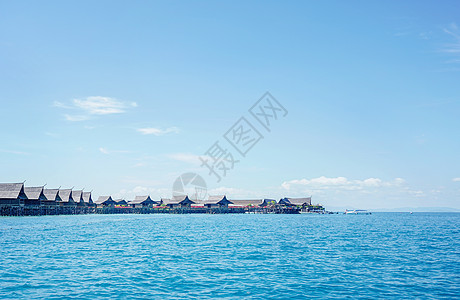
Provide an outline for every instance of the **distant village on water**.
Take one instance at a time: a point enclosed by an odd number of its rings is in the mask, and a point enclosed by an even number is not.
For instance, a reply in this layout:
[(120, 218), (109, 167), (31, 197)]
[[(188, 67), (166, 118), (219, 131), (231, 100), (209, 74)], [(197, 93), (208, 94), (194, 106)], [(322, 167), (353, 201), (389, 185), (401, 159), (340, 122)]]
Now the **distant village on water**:
[(207, 200), (190, 199), (187, 195), (177, 196), (168, 199), (164, 198), (155, 201), (148, 195), (136, 196), (134, 200), (114, 199), (110, 196), (101, 196), (94, 202), (92, 198), (92, 193), (81, 190), (65, 189), (47, 189), (43, 186), (33, 187), (27, 187), (22, 183), (0, 183), (0, 215), (5, 216), (40, 215), (75, 214), (86, 214), (95, 213), (104, 214), (127, 213), (289, 213), (325, 213), (325, 209), (319, 204), (311, 205), (311, 197), (301, 198), (283, 198), (279, 200), (267, 199), (228, 200), (225, 195), (209, 196)]

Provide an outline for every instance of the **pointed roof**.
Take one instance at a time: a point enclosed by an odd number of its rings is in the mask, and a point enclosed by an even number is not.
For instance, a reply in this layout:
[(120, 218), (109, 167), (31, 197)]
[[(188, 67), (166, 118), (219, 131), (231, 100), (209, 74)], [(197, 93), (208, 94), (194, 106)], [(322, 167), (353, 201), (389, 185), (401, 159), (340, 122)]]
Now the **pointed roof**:
[(287, 198), (287, 197), (280, 200), (279, 203), (284, 203), (288, 204), (301, 206), (304, 205), (311, 205), (311, 197), (299, 198)]
[(59, 195), (59, 189), (44, 189), (43, 194), (44, 192), (44, 195), (47, 199), (49, 201), (61, 201), (61, 199)]
[(72, 193), (72, 189), (59, 189), (59, 195), (61, 199), (62, 202), (73, 202)]
[(213, 195), (215, 196), (210, 195), (207, 200), (198, 201), (202, 204), (213, 204), (226, 203), (230, 203), (232, 202), (228, 200), (225, 195)]
[(37, 187), (24, 187), (24, 191), (28, 199), (33, 200), (47, 200), (47, 199), (43, 192), (44, 188), (44, 186), (41, 186)]
[(152, 201), (149, 195), (145, 196), (135, 196), (135, 198), (132, 202), (136, 203), (140, 203), (144, 201)]
[(231, 204), (232, 204), (235, 206), (259, 206), (263, 204), (263, 199), (244, 199), (240, 200), (230, 200)]
[(175, 195), (177, 196), (173, 196), (171, 200), (177, 201), (180, 202), (187, 200), (189, 200), (188, 195)]
[(169, 204), (174, 205), (178, 204), (177, 205), (185, 203), (191, 203), (191, 204), (195, 203), (195, 202), (189, 199), (187, 195), (181, 195), (179, 196), (174, 196), (172, 197), (174, 198), (170, 199), (161, 198), (161, 203), (168, 205)]
[(82, 195), (83, 201), (86, 203), (93, 203), (92, 197), (91, 196), (91, 192), (83, 192)]
[(80, 203), (78, 202), (83, 202), (83, 197), (82, 199), (83, 191), (84, 190), (73, 190), (71, 194), (74, 201), (75, 202)]
[(13, 199), (22, 198), (27, 199), (27, 197), (24, 192), (24, 184), (22, 183), (0, 183), (0, 199)]
[(114, 201), (118, 204), (122, 205), (126, 205), (129, 203), (124, 199), (114, 199)]
[(111, 196), (99, 196), (98, 200), (94, 203), (99, 204), (115, 204), (117, 203), (113, 200)]
[(150, 196), (136, 196), (134, 200), (129, 202), (131, 203), (129, 204), (155, 204), (159, 202), (157, 201), (155, 201), (150, 198)]

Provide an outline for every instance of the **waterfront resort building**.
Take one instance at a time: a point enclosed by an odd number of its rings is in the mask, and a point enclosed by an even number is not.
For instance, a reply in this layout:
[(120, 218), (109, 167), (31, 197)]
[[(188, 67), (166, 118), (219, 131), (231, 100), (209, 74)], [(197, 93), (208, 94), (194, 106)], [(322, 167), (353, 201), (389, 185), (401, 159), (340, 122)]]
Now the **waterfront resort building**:
[(99, 207), (113, 206), (117, 204), (112, 198), (111, 196), (99, 196), (98, 200), (95, 202), (98, 208)]
[(259, 207), (263, 205), (264, 201), (263, 199), (248, 199), (246, 200), (230, 200), (231, 204), (229, 204), (229, 207)]
[(59, 189), (59, 195), (61, 199), (62, 200), (58, 203), (62, 206), (75, 206), (75, 203), (72, 197), (72, 189)]
[(278, 204), (288, 206), (303, 206), (301, 207), (310, 206), (311, 204), (311, 197), (307, 197), (307, 198), (281, 198)]
[(38, 187), (24, 187), (24, 191), (27, 197), (27, 198), (24, 202), (25, 205), (41, 206), (45, 204), (45, 202), (47, 199), (43, 192), (44, 186), (40, 186)]
[(180, 207), (189, 207), (193, 204), (195, 204), (195, 202), (189, 199), (190, 198), (186, 195), (183, 195), (179, 196), (174, 196), (172, 197), (174, 198), (170, 199), (161, 198), (160, 204), (163, 205), (167, 206), (171, 208)]
[(220, 195), (212, 196), (210, 195), (207, 200), (205, 200), (199, 201), (199, 204), (201, 204), (205, 207), (209, 208), (218, 207), (228, 207), (228, 206), (233, 203), (227, 199), (225, 195)]
[(0, 206), (6, 205), (7, 206), (23, 206), (27, 197), (24, 191), (24, 184), (22, 183), (0, 183)]
[(83, 198), (83, 191), (81, 190), (74, 190), (76, 191), (72, 191), (72, 198), (77, 206), (84, 206), (85, 204)]
[(82, 197), (84, 202), (86, 206), (94, 206), (94, 203), (92, 199), (91, 192), (83, 192)]
[(130, 201), (129, 204), (130, 205), (134, 208), (139, 207), (152, 207), (159, 204), (159, 202), (152, 200), (149, 195), (145, 196), (136, 196), (134, 200)]

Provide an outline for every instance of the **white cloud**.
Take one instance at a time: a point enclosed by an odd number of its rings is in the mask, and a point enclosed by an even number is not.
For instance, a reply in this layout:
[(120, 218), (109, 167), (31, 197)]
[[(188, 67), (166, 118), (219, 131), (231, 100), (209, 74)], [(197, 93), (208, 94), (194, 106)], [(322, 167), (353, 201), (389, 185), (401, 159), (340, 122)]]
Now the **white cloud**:
[(345, 177), (338, 177), (332, 178), (321, 176), (321, 177), (309, 179), (297, 179), (283, 182), (281, 186), (285, 189), (289, 190), (294, 187), (306, 187), (319, 190), (323, 189), (333, 189), (356, 190), (362, 190), (366, 188), (373, 188), (395, 186), (403, 184), (405, 181), (401, 178), (397, 178), (390, 182), (385, 182), (378, 178), (369, 178), (362, 180), (350, 180)]
[(78, 99), (73, 99), (71, 103), (67, 104), (57, 101), (53, 102), (53, 106), (64, 109), (78, 111), (74, 114), (65, 114), (64, 116), (67, 121), (81, 121), (88, 120), (93, 115), (99, 115), (118, 114), (126, 112), (127, 109), (131, 107), (137, 107), (137, 102), (126, 102), (118, 100), (114, 98), (98, 96), (91, 96), (86, 98)]
[[(456, 23), (452, 23), (447, 27), (442, 30), (451, 37), (452, 40), (447, 44), (444, 47), (441, 51), (447, 53), (455, 55), (459, 55), (460, 53), (460, 32)], [(450, 62), (457, 62), (459, 61), (454, 59), (454, 60)]]
[(157, 128), (151, 127), (147, 128), (138, 128), (137, 131), (144, 135), (152, 135), (159, 136), (171, 133), (179, 133), (179, 129), (176, 127), (170, 127), (166, 129)]
[(172, 193), (171, 189), (161, 188), (156, 188), (138, 185), (131, 189), (123, 189), (116, 193), (111, 196), (115, 199), (122, 198), (120, 199), (133, 200), (136, 196), (143, 195), (150, 195), (150, 197), (154, 200), (160, 200), (160, 198), (170, 198)]
[(452, 181), (456, 182), (460, 182), (460, 177), (456, 177), (458, 178), (453, 178)]
[(193, 164), (197, 164), (201, 163), (200, 159), (198, 158), (201, 156), (188, 153), (174, 153), (172, 154), (168, 154), (167, 157), (171, 158), (171, 159), (184, 162)]
[(99, 151), (104, 154), (122, 153), (131, 153), (131, 151), (125, 150), (110, 150), (106, 148), (102, 147), (101, 148), (100, 146)]
[(0, 149), (0, 152), (13, 154), (20, 155), (30, 155), (30, 153), (20, 151), (8, 150), (4, 149)]
[(65, 119), (68, 121), (84, 121), (89, 119), (89, 116), (81, 115), (72, 115), (64, 114)]
[(104, 154), (109, 154), (109, 152), (106, 148), (101, 147), (100, 146), (99, 151)]

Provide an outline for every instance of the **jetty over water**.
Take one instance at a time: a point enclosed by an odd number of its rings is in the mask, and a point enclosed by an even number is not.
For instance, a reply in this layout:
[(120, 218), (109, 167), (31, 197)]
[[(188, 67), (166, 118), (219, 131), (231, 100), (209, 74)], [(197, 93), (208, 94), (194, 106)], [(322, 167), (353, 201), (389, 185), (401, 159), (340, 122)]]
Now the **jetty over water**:
[(96, 201), (92, 200), (91, 192), (86, 192), (82, 190), (64, 189), (47, 189), (43, 186), (35, 187), (25, 187), (23, 183), (0, 183), (0, 216), (29, 216), (83, 214), (149, 214), (156, 213), (179, 214), (191, 214), (195, 213), (208, 214), (244, 213), (279, 214), (318, 213), (325, 213), (325, 209), (320, 205), (311, 205), (311, 197), (303, 198), (283, 198), (279, 200), (269, 199), (227, 199), (226, 195), (218, 195), (210, 196), (205, 200), (190, 199), (186, 194), (169, 198), (152, 199), (149, 195), (137, 195), (134, 200), (118, 199), (114, 200), (110, 195), (99, 197)]

